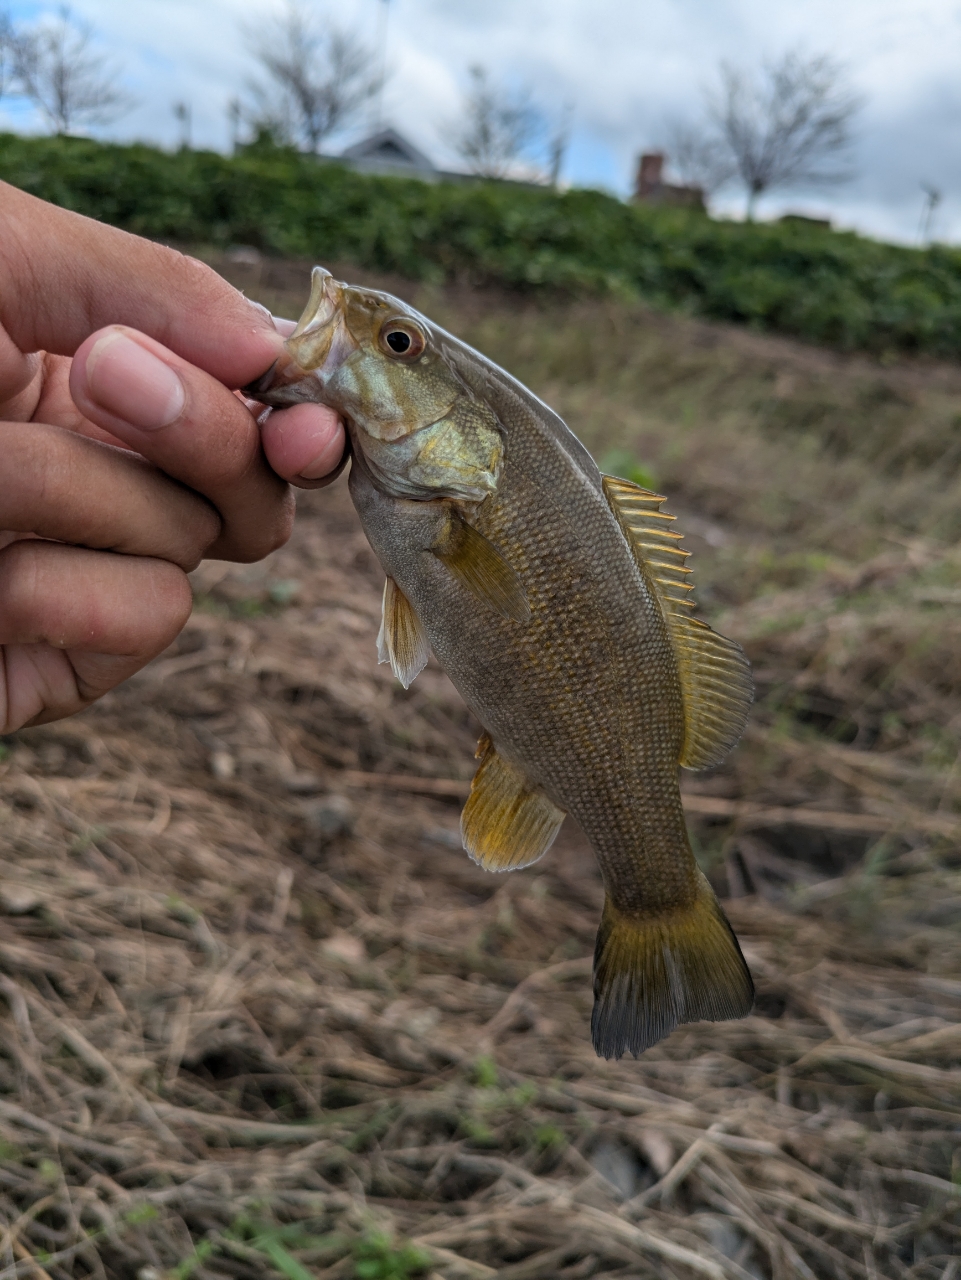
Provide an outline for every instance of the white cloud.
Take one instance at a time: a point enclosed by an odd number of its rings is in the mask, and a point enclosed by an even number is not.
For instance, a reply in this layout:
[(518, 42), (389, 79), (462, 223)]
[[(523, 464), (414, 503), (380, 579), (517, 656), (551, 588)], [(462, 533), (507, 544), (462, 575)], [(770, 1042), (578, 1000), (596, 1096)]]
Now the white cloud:
[[(801, 0), (787, 6), (760, 0), (494, 0), (468, 6), (445, 0), (390, 0), (389, 60), (394, 73), (385, 96), (385, 115), (437, 158), (449, 161), (441, 125), (455, 115), (467, 65), (479, 61), (510, 80), (528, 82), (548, 111), (573, 102), (576, 125), (568, 173), (573, 181), (599, 182), (626, 192), (636, 152), (657, 141), (666, 117), (693, 110), (722, 57), (749, 66), (794, 47), (828, 52), (845, 63), (865, 100), (856, 150), (859, 180), (842, 189), (770, 199), (768, 209), (805, 206), (832, 213), (845, 225), (908, 240), (916, 234), (924, 180), (946, 192), (936, 226), (939, 236), (961, 240), (961, 80), (961, 4), (956, 0)], [(270, 10), (264, 0), (76, 0), (75, 9), (95, 25), (142, 104), (110, 129), (110, 136), (175, 143), (179, 132), (170, 105), (181, 98), (192, 103), (194, 144), (223, 148), (227, 141), (226, 103), (241, 89), (251, 64), (240, 29)], [(318, 11), (361, 28), (373, 41), (383, 0), (341, 0)], [(47, 6), (15, 2), (14, 15), (32, 16)]]

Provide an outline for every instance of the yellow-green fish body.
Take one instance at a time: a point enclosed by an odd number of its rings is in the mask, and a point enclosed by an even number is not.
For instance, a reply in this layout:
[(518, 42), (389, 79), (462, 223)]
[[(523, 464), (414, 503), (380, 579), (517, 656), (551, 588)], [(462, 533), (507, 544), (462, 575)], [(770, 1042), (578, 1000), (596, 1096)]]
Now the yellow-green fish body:
[(253, 391), (267, 404), (316, 399), (344, 413), (352, 444), (350, 492), (372, 546), (387, 574), (380, 653), (408, 685), (433, 652), (487, 732), (478, 746), (479, 768), (462, 819), (463, 843), (473, 858), (492, 871), (529, 865), (550, 847), (566, 812), (575, 816), (594, 848), (607, 892), (595, 957), (594, 1045), (606, 1058), (640, 1052), (683, 1022), (741, 1016), (752, 1006), (753, 987), (733, 934), (690, 850), (678, 786), (679, 764), (701, 767), (721, 759), (741, 732), (751, 697), (750, 673), (739, 649), (690, 616), (688, 571), (660, 497), (602, 473), (562, 421), (514, 378), (389, 295), (338, 285), (317, 268), (311, 301), (288, 346), (294, 362)]

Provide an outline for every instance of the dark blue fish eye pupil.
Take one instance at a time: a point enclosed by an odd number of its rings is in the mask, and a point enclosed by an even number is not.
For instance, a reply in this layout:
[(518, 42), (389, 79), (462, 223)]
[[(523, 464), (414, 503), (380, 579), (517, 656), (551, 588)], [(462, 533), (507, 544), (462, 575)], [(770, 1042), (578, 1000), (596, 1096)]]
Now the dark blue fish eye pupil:
[(386, 341), (391, 350), (399, 354), (406, 353), (410, 348), (413, 342), (407, 333), (397, 330), (386, 335)]

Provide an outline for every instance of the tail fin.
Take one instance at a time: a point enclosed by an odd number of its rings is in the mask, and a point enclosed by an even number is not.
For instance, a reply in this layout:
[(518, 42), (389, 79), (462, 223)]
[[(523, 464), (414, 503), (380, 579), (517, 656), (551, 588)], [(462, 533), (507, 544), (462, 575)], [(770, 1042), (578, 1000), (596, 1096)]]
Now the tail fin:
[(754, 985), (735, 936), (706, 878), (699, 872), (699, 893), (693, 904), (661, 916), (635, 917), (622, 913), (606, 898), (597, 938), (594, 961), (594, 1007), (592, 1019), (592, 1041), (598, 1055), (611, 1060), (629, 1052), (636, 1057), (673, 1031), (679, 1024), (701, 1020), (723, 1020), (746, 1016), (753, 1006)]

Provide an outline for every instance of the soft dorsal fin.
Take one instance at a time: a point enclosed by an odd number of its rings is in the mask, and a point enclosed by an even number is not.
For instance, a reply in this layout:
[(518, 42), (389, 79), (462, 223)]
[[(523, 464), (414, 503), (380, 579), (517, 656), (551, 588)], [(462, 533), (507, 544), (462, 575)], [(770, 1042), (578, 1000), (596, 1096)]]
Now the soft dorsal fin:
[(634, 554), (635, 560), (661, 606), (677, 659), (685, 714), (685, 735), (680, 764), (694, 770), (717, 765), (737, 742), (745, 727), (754, 693), (749, 663), (739, 645), (715, 632), (709, 625), (691, 616), (693, 607), (691, 571), (684, 565), (689, 553), (679, 547), (681, 536), (668, 527), (675, 517), (659, 510), (665, 498), (620, 478), (603, 476), (603, 490)]
[(476, 756), (480, 761), (461, 820), (462, 841), (471, 858), (487, 871), (506, 871), (528, 866), (544, 855), (557, 834), (566, 815), (516, 767), (498, 753), (486, 732), (479, 741)]
[(426, 665), (430, 654), (430, 643), (421, 622), (406, 597), (392, 578), (388, 576), (385, 583), (382, 606), (382, 620), (377, 642), (379, 663), (389, 662), (395, 675), (406, 689)]

